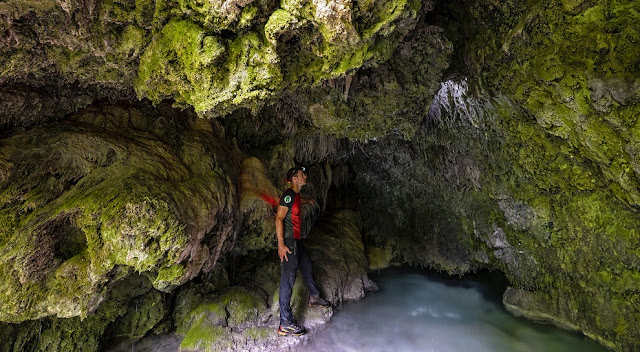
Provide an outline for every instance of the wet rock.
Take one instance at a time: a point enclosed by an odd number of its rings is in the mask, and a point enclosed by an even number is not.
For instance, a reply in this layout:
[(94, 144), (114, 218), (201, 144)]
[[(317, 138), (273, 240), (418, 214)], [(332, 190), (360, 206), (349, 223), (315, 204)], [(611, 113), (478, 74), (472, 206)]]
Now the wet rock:
[[(503, 296), (503, 303), (508, 311), (517, 316), (521, 316), (542, 323), (552, 324), (562, 329), (573, 331), (579, 331), (592, 338), (598, 340), (606, 346), (613, 349), (616, 346), (609, 341), (599, 338), (597, 333), (590, 331), (588, 327), (581, 326), (579, 321), (576, 321), (575, 317), (570, 318), (565, 315), (566, 303), (560, 302), (555, 302), (548, 294), (509, 287), (505, 292)], [(569, 312), (569, 316), (576, 314)]]
[(345, 300), (357, 300), (363, 298), (367, 290), (376, 288), (367, 275), (368, 265), (361, 234), (362, 222), (359, 213), (348, 210), (343, 210), (324, 215), (314, 226), (306, 241), (306, 245), (310, 251), (314, 266), (314, 273), (316, 277), (316, 282), (319, 286), (324, 297), (335, 304)]
[[(228, 351), (240, 349), (250, 351), (274, 351), (291, 348), (306, 341), (307, 337), (293, 339), (278, 337), (276, 332), (279, 322), (278, 298), (280, 274), (277, 256), (273, 255), (271, 263), (260, 267), (254, 273), (253, 282), (263, 283), (262, 290), (257, 290), (247, 283), (242, 286), (235, 286), (212, 295), (200, 298), (201, 303), (193, 309), (176, 320), (178, 334), (185, 336), (180, 345), (183, 351)], [(324, 297), (331, 301), (334, 305), (344, 301), (361, 299), (367, 291), (377, 289), (366, 273), (367, 265), (360, 234), (361, 220), (356, 212), (345, 210), (324, 215), (320, 218), (305, 241), (312, 258), (314, 266), (314, 277)], [(313, 333), (329, 321), (333, 313), (332, 308), (311, 308), (307, 307), (308, 293), (299, 274), (292, 295), (292, 310), (297, 321), (302, 324)], [(266, 301), (260, 293), (268, 288), (270, 293)]]

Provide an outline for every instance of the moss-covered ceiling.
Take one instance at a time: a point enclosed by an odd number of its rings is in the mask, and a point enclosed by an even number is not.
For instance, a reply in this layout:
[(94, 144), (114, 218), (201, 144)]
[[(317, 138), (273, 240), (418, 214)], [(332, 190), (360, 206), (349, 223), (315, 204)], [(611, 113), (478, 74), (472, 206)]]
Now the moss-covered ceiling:
[[(16, 322), (46, 316), (83, 316), (91, 313), (118, 282), (140, 271), (156, 289), (168, 291), (212, 267), (238, 243), (235, 254), (269, 247), (269, 212), (257, 206), (257, 187), (275, 194), (280, 173), (296, 161), (315, 165), (312, 193), (324, 201), (357, 209), (363, 216), (363, 234), (370, 261), (383, 264), (393, 260), (459, 273), (484, 268), (503, 270), (515, 288), (536, 296), (518, 307), (576, 329), (622, 352), (639, 348), (640, 296), (640, 61), (636, 48), (640, 39), (640, 2), (616, 0), (495, 1), (491, 0), (454, 1), (382, 0), (357, 1), (289, 0), (114, 0), (58, 1), (10, 0), (0, 3), (0, 224), (1, 320)], [(338, 187), (345, 196), (332, 200)]]

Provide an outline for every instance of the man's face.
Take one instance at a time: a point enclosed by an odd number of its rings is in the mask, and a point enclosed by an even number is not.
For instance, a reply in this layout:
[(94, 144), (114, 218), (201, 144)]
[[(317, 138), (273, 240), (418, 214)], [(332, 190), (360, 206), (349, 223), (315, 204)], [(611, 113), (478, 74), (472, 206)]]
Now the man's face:
[(306, 185), (307, 176), (302, 170), (298, 170), (294, 176), (292, 177), (292, 181), (293, 183), (297, 183), (300, 186), (302, 186)]

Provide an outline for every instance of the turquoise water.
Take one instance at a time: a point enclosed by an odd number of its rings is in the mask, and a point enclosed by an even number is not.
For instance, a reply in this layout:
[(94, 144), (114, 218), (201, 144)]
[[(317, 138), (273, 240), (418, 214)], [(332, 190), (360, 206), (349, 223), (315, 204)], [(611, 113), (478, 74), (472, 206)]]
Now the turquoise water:
[(565, 331), (549, 325), (537, 324), (522, 318), (514, 317), (502, 307), (496, 287), (482, 281), (467, 279), (460, 280), (439, 278), (432, 275), (396, 269), (390, 269), (373, 278), (382, 289), (358, 302), (345, 304), (334, 316), (326, 328), (319, 332), (300, 350), (325, 352), (350, 351), (381, 351), (494, 352), (530, 352), (537, 351), (551, 352), (576, 351), (585, 352), (608, 351), (603, 346), (581, 335)]

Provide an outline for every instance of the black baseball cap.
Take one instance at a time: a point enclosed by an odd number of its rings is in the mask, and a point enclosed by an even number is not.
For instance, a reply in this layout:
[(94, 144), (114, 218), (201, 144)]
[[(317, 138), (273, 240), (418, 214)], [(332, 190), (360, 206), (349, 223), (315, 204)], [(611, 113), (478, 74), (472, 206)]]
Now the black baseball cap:
[(303, 166), (295, 166), (287, 171), (286, 175), (286, 179), (289, 183), (290, 182), (292, 178), (297, 172), (301, 170), (302, 172), (306, 174), (307, 172), (307, 168)]

